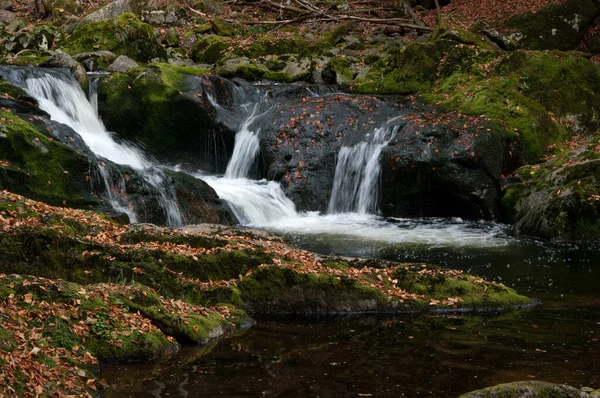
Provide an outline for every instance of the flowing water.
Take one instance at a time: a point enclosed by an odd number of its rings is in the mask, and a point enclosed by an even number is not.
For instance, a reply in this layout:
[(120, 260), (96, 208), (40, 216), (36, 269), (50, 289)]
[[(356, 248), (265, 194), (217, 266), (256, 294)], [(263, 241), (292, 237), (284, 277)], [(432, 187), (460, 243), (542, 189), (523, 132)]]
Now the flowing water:
[(114, 175), (106, 166), (102, 159), (108, 160), (117, 164), (131, 167), (142, 178), (148, 189), (160, 197), (159, 205), (163, 208), (168, 226), (180, 227), (184, 225), (184, 220), (176, 200), (174, 191), (164, 182), (166, 177), (158, 164), (150, 159), (137, 147), (121, 142), (117, 142), (105, 128), (97, 113), (95, 83), (90, 86), (91, 103), (71, 74), (63, 70), (46, 70), (23, 68), (1, 68), (2, 75), (8, 80), (24, 89), (38, 101), (40, 108), (50, 114), (52, 120), (67, 125), (77, 132), (92, 152), (99, 158), (95, 160), (96, 170), (100, 177), (105, 188), (105, 197), (115, 210), (127, 214), (132, 222), (136, 222), (138, 218), (132, 207), (127, 204), (124, 177), (120, 175)]
[(425, 262), (462, 269), (511, 286), (521, 293), (543, 300), (535, 309), (483, 315), (456, 314), (394, 317), (338, 317), (331, 319), (294, 319), (260, 320), (256, 326), (204, 347), (186, 347), (176, 356), (160, 364), (105, 367), (101, 375), (115, 387), (109, 395), (113, 397), (359, 397), (453, 397), (468, 391), (504, 382), (533, 379), (600, 388), (600, 365), (597, 360), (600, 347), (600, 269), (600, 251), (594, 247), (561, 246), (516, 239), (507, 235), (504, 226), (485, 222), (468, 222), (458, 219), (385, 219), (375, 216), (380, 150), (396, 133), (392, 125), (379, 126), (366, 140), (340, 151), (328, 214), (299, 213), (277, 183), (244, 179), (255, 160), (255, 146), (246, 144), (258, 136), (243, 122), (236, 137), (236, 147), (244, 144), (245, 155), (235, 157), (235, 169), (244, 171), (219, 177), (196, 174), (206, 181), (229, 203), (242, 224), (271, 230), (285, 235), (302, 247), (323, 254), (384, 258), (398, 261)]

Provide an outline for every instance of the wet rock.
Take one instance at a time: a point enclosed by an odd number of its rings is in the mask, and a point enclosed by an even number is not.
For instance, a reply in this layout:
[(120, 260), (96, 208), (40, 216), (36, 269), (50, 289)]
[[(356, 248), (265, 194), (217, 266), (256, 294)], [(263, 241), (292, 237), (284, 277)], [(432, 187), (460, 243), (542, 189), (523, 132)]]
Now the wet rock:
[(86, 72), (85, 68), (76, 60), (68, 54), (60, 50), (56, 50), (52, 56), (41, 64), (41, 66), (59, 67), (68, 68), (75, 77), (76, 79), (85, 90), (87, 89), (89, 82)]
[(200, 169), (216, 173), (224, 173), (229, 155), (232, 150), (236, 124), (228, 128), (217, 116), (216, 111), (207, 97), (207, 92), (217, 99), (228, 97), (228, 93), (235, 91), (231, 83), (205, 77), (188, 75), (188, 73), (207, 74), (207, 69), (180, 68), (174, 65), (159, 64), (131, 74), (117, 73), (102, 77), (99, 82), (99, 112), (103, 117), (103, 121), (109, 130), (118, 132), (119, 136), (125, 139), (143, 143), (148, 152), (162, 161), (181, 165), (194, 171)]
[(286, 194), (296, 205), (299, 211), (305, 210), (326, 212), (333, 184), (338, 152), (342, 145), (353, 145), (360, 141), (363, 136), (390, 119), (397, 109), (373, 98), (365, 97), (354, 98), (342, 95), (334, 97), (314, 98), (303, 97), (278, 99), (278, 103), (272, 115), (256, 126), (260, 127), (261, 163), (260, 168), (267, 179), (280, 182)]
[(107, 69), (108, 71), (113, 72), (126, 72), (130, 69), (140, 66), (137, 62), (128, 57), (124, 55), (120, 55)]
[(121, 16), (123, 14), (132, 12), (132, 9), (129, 4), (128, 0), (115, 0), (110, 3), (97, 11), (90, 14), (83, 18), (81, 22), (82, 24), (95, 23), (104, 20)]
[(459, 398), (506, 398), (510, 397), (531, 398), (555, 397), (558, 398), (588, 398), (590, 395), (575, 388), (562, 384), (557, 384), (538, 381), (521, 381), (512, 383), (500, 384), (495, 386), (461, 395)]

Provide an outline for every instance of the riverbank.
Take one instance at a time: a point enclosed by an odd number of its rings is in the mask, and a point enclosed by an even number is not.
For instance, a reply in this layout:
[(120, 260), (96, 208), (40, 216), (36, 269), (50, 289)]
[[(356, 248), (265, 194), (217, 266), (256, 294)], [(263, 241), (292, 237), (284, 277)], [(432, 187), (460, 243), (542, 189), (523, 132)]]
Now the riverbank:
[[(3, 369), (6, 392), (35, 393), (44, 385), (44, 391), (81, 392), (100, 388), (93, 375), (95, 364), (150, 360), (177, 351), (178, 344), (203, 344), (238, 327), (246, 327), (253, 322), (248, 315), (296, 314), (453, 312), (466, 310), (483, 311), (530, 305), (531, 301), (498, 283), (490, 282), (463, 272), (420, 264), (403, 264), (374, 260), (349, 260), (316, 256), (312, 253), (294, 248), (279, 237), (261, 232), (220, 226), (194, 227), (178, 230), (148, 225), (120, 225), (97, 213), (50, 206), (4, 191), (1, 196), (2, 218), (0, 267), (4, 316), (1, 320), (5, 333), (2, 350), (6, 353)], [(32, 373), (21, 371), (30, 367)]]

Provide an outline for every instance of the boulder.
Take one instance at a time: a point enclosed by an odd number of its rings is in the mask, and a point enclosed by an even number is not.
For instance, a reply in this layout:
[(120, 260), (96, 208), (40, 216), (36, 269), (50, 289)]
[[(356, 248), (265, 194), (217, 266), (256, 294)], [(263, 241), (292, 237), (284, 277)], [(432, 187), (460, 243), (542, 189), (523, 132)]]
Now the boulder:
[(27, 30), (23, 29), (15, 33), (8, 41), (5, 45), (5, 47), (9, 52), (16, 53), (24, 50), (47, 51), (53, 48), (56, 40), (57, 42), (62, 35), (57, 30), (49, 26), (40, 25), (35, 27), (31, 30)]
[(600, 10), (600, 4), (594, 0), (568, 0), (557, 4), (549, 4), (536, 12), (518, 15), (506, 22), (504, 26), (514, 32), (509, 36), (520, 44), (521, 48), (540, 50), (561, 50), (566, 51), (575, 49), (584, 37), (590, 25)]
[(98, 10), (84, 17), (81, 23), (83, 25), (91, 23), (96, 23), (104, 20), (118, 17), (126, 13), (131, 13), (132, 11), (128, 0), (115, 0)]
[(14, 33), (26, 27), (26, 25), (24, 21), (20, 19), (17, 19), (13, 20), (7, 24), (4, 30), (10, 33)]
[(217, 35), (224, 36), (233, 36), (235, 33), (235, 25), (228, 22), (221, 18), (214, 18), (211, 22), (212, 27), (214, 31)]
[(8, 11), (12, 11), (13, 9), (13, 2), (10, 0), (6, 1), (4, 1), (0, 3), (0, 10)]
[(8, 24), (18, 19), (18, 17), (12, 12), (5, 9), (0, 9), (0, 23)]
[(545, 397), (566, 398), (589, 398), (590, 395), (573, 387), (562, 384), (557, 384), (538, 381), (521, 381), (502, 384), (461, 395), (459, 398), (507, 398), (511, 397), (528, 398), (541, 398)]
[(101, 78), (99, 82), (99, 111), (107, 128), (118, 133), (122, 138), (143, 143), (148, 152), (162, 161), (190, 168), (194, 171), (200, 169), (215, 173), (224, 173), (227, 164), (228, 154), (232, 151), (236, 124), (229, 126), (218, 119), (216, 110), (209, 100), (208, 94), (215, 99), (226, 97), (235, 90), (231, 83), (196, 75), (208, 73), (207, 69), (183, 67), (167, 64), (156, 64), (142, 70), (136, 69), (134, 73), (115, 73)]
[(68, 54), (60, 50), (56, 50), (51, 57), (46, 60), (39, 65), (42, 66), (57, 67), (68, 68), (76, 79), (85, 90), (89, 83), (85, 68), (81, 64)]
[(171, 27), (172, 28), (169, 28), (166, 35), (165, 34), (164, 43), (169, 47), (175, 47), (179, 46), (180, 38), (179, 34), (175, 28)]
[(113, 72), (126, 72), (130, 69), (140, 66), (137, 62), (128, 57), (124, 55), (120, 55), (107, 69), (108, 71)]
[(110, 51), (117, 55), (125, 55), (139, 62), (149, 62), (156, 60), (166, 59), (166, 51), (160, 44), (151, 26), (142, 22), (134, 15), (130, 13), (124, 13), (117, 18), (88, 24), (78, 27), (73, 33), (67, 42), (63, 43), (63, 49), (70, 54), (75, 54), (100, 50)]
[(154, 25), (172, 25), (176, 24), (180, 21), (175, 11), (171, 10), (166, 11), (162, 10), (152, 10), (150, 11), (142, 11), (142, 17), (143, 21), (149, 24)]
[(115, 54), (109, 51), (94, 51), (92, 52), (85, 52), (73, 55), (73, 58), (82, 64), (86, 70), (91, 72), (96, 71), (100, 69), (106, 69), (117, 57)]
[(507, 188), (502, 199), (502, 221), (513, 224), (513, 230), (516, 234), (531, 235), (548, 239), (560, 239), (574, 241), (592, 241), (600, 238), (600, 196), (597, 188), (600, 183), (600, 156), (598, 147), (597, 136), (588, 138), (579, 137), (568, 143), (556, 146), (552, 154), (548, 155), (548, 160), (540, 164), (520, 168), (515, 173), (518, 177), (518, 183), (514, 183)]

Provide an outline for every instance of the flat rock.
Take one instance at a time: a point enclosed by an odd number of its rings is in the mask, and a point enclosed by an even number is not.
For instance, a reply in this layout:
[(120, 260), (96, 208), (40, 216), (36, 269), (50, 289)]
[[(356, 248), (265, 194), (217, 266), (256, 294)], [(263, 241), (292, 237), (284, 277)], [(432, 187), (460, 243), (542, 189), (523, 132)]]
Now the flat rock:
[(107, 69), (108, 71), (115, 72), (119, 72), (123, 73), (128, 71), (129, 69), (140, 66), (137, 62), (130, 58), (124, 55), (120, 55)]

